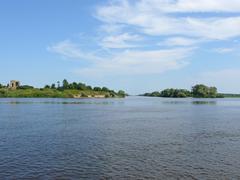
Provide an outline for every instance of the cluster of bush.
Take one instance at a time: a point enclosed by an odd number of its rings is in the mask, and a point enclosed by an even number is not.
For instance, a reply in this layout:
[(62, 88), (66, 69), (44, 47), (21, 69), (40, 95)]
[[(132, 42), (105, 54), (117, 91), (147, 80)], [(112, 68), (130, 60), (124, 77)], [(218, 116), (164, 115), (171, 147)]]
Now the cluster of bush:
[(65, 78), (62, 82), (62, 84), (61, 86), (59, 80), (56, 87), (56, 84), (52, 84), (51, 86), (49, 85), (47, 85), (43, 88), (48, 89), (56, 89), (61, 91), (66, 90), (74, 90), (89, 91), (106, 92), (108, 92), (110, 97), (115, 97), (117, 95), (125, 98), (126, 94), (123, 90), (118, 90), (120, 91), (116, 92), (113, 90), (111, 90), (106, 87), (93, 87), (80, 82), (80, 83), (75, 82), (69, 83)]
[(159, 92), (157, 91), (150, 93), (145, 93), (144, 96), (159, 97), (163, 97), (180, 98), (190, 97), (201, 98), (220, 98), (224, 96), (222, 94), (218, 94), (217, 89), (216, 87), (209, 87), (205, 85), (201, 84), (199, 84), (194, 86), (193, 86), (191, 91), (184, 89), (176, 89), (170, 88), (172, 89), (166, 89), (162, 91)]
[(0, 85), (0, 89), (4, 88), (8, 87), (1, 84)]
[(70, 83), (65, 79), (64, 79), (61, 84), (58, 80), (57, 84), (47, 85), (45, 87), (41, 88), (34, 88), (33, 86), (25, 85), (19, 86), (16, 91), (7, 89), (7, 86), (4, 86), (0, 84), (0, 97), (73, 97), (77, 94), (81, 94), (81, 97), (87, 97), (91, 96), (94, 97), (95, 95), (99, 95), (107, 97), (125, 97), (126, 93), (122, 90), (116, 92), (113, 90), (109, 89), (106, 87), (92, 87), (87, 85), (83, 83), (75, 83), (77, 82)]

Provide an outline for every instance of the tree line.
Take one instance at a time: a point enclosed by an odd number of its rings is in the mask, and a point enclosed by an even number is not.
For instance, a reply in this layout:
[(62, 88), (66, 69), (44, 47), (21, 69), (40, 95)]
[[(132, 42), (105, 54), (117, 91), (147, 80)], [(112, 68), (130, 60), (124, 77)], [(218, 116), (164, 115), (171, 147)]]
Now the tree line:
[(80, 90), (84, 91), (86, 90), (95, 91), (99, 91), (113, 93), (125, 96), (127, 94), (122, 90), (118, 90), (120, 91), (116, 92), (113, 90), (109, 89), (106, 87), (93, 87), (80, 82), (79, 83), (75, 82), (69, 83), (65, 78), (62, 82), (62, 86), (58, 80), (57, 85), (53, 83), (54, 84), (49, 85), (45, 85), (44, 89), (56, 89), (61, 91), (62, 90)]
[[(124, 90), (120, 90), (117, 92), (106, 87), (93, 87), (80, 82), (75, 82), (69, 83), (65, 78), (62, 82), (59, 81), (58, 80), (56, 84), (54, 83), (50, 85), (46, 85), (42, 88), (39, 88), (39, 90), (48, 90), (59, 91), (63, 92), (69, 90), (78, 90), (84, 92), (88, 91), (89, 92), (97, 92), (101, 93), (102, 92), (107, 94), (109, 94), (105, 96), (113, 97), (117, 97), (117, 96), (121, 97), (125, 97), (127, 95)], [(16, 88), (19, 90), (32, 90), (36, 89), (32, 86), (28, 85), (22, 85)], [(0, 89), (7, 89), (8, 85), (6, 86), (0, 84)], [(84, 94), (83, 92), (82, 94)]]
[(222, 98), (223, 96), (223, 95), (218, 93), (216, 87), (209, 87), (205, 85), (201, 84), (196, 84), (198, 85), (193, 86), (191, 90), (191, 91), (184, 89), (174, 89), (172, 88), (166, 89), (162, 91), (156, 91), (151, 93), (147, 93), (143, 94), (143, 96), (158, 97), (162, 97), (179, 98), (193, 97), (198, 98)]

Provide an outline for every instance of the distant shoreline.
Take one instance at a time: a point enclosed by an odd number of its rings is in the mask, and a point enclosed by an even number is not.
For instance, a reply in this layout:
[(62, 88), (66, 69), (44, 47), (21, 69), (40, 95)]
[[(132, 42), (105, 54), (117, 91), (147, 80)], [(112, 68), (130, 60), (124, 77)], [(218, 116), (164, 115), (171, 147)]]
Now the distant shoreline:
[(127, 95), (122, 89), (117, 92), (106, 87), (93, 87), (80, 82), (79, 83), (75, 82), (69, 83), (65, 78), (60, 85), (60, 82), (58, 81), (56, 86), (56, 84), (46, 85), (42, 88), (34, 88), (33, 86), (27, 85), (21, 85), (20, 81), (15, 80), (11, 80), (9, 84), (5, 85), (0, 85), (0, 98), (123, 98)]
[(240, 98), (240, 94), (219, 93), (217, 92), (217, 88), (215, 87), (209, 87), (205, 85), (201, 84), (198, 84), (192, 87), (191, 91), (190, 91), (186, 89), (174, 89), (172, 88), (166, 89), (162, 91), (155, 91), (151, 93), (146, 93), (139, 96), (143, 96), (154, 97), (173, 98), (186, 98), (190, 97), (195, 98), (228, 98), (226, 97), (233, 98)]
[(109, 98), (123, 98), (126, 96), (124, 95), (113, 92), (102, 91), (86, 90), (66, 90), (46, 89), (39, 89), (33, 88), (35, 89), (18, 89), (14, 90), (6, 89), (0, 89), (0, 98), (75, 98), (73, 99), (92, 98), (100, 99)]
[[(157, 98), (164, 98), (168, 99), (166, 98), (179, 99), (188, 99), (186, 98), (193, 99), (216, 99), (231, 98), (240, 98), (240, 93), (239, 95), (237, 94), (238, 95), (232, 94), (227, 94), (226, 96), (222, 97), (211, 98), (207, 97), (206, 98), (198, 97), (168, 97), (154, 96), (139, 95), (137, 96), (142, 97)], [(231, 95), (233, 96), (228, 96)]]

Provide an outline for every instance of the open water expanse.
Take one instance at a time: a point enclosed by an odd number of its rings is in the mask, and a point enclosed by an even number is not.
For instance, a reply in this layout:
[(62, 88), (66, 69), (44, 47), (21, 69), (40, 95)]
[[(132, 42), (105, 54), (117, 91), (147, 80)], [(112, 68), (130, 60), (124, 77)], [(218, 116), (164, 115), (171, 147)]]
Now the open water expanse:
[(110, 179), (240, 179), (240, 99), (175, 99), (136, 97), (130, 97), (123, 99), (0, 99), (0, 179)]

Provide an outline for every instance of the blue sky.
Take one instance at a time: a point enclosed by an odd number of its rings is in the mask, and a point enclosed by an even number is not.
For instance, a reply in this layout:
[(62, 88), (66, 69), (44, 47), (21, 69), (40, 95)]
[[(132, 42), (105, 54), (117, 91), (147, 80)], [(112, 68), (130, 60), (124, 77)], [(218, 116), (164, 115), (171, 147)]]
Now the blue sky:
[(0, 59), (1, 63), (0, 82), (5, 84), (12, 79), (20, 80), (24, 84), (30, 84), (40, 87), (66, 78), (70, 81), (84, 82), (94, 86), (106, 86), (116, 90), (123, 89), (131, 94), (135, 94), (157, 90), (161, 90), (170, 87), (190, 89), (196, 82), (218, 87), (219, 91), (224, 92), (240, 93), (240, 85), (239, 81), (240, 73), (240, 0), (138, 0), (104, 0), (100, 1), (94, 0), (41, 0), (36, 1), (26, 0), (19, 1), (3, 0), (0, 7)]

